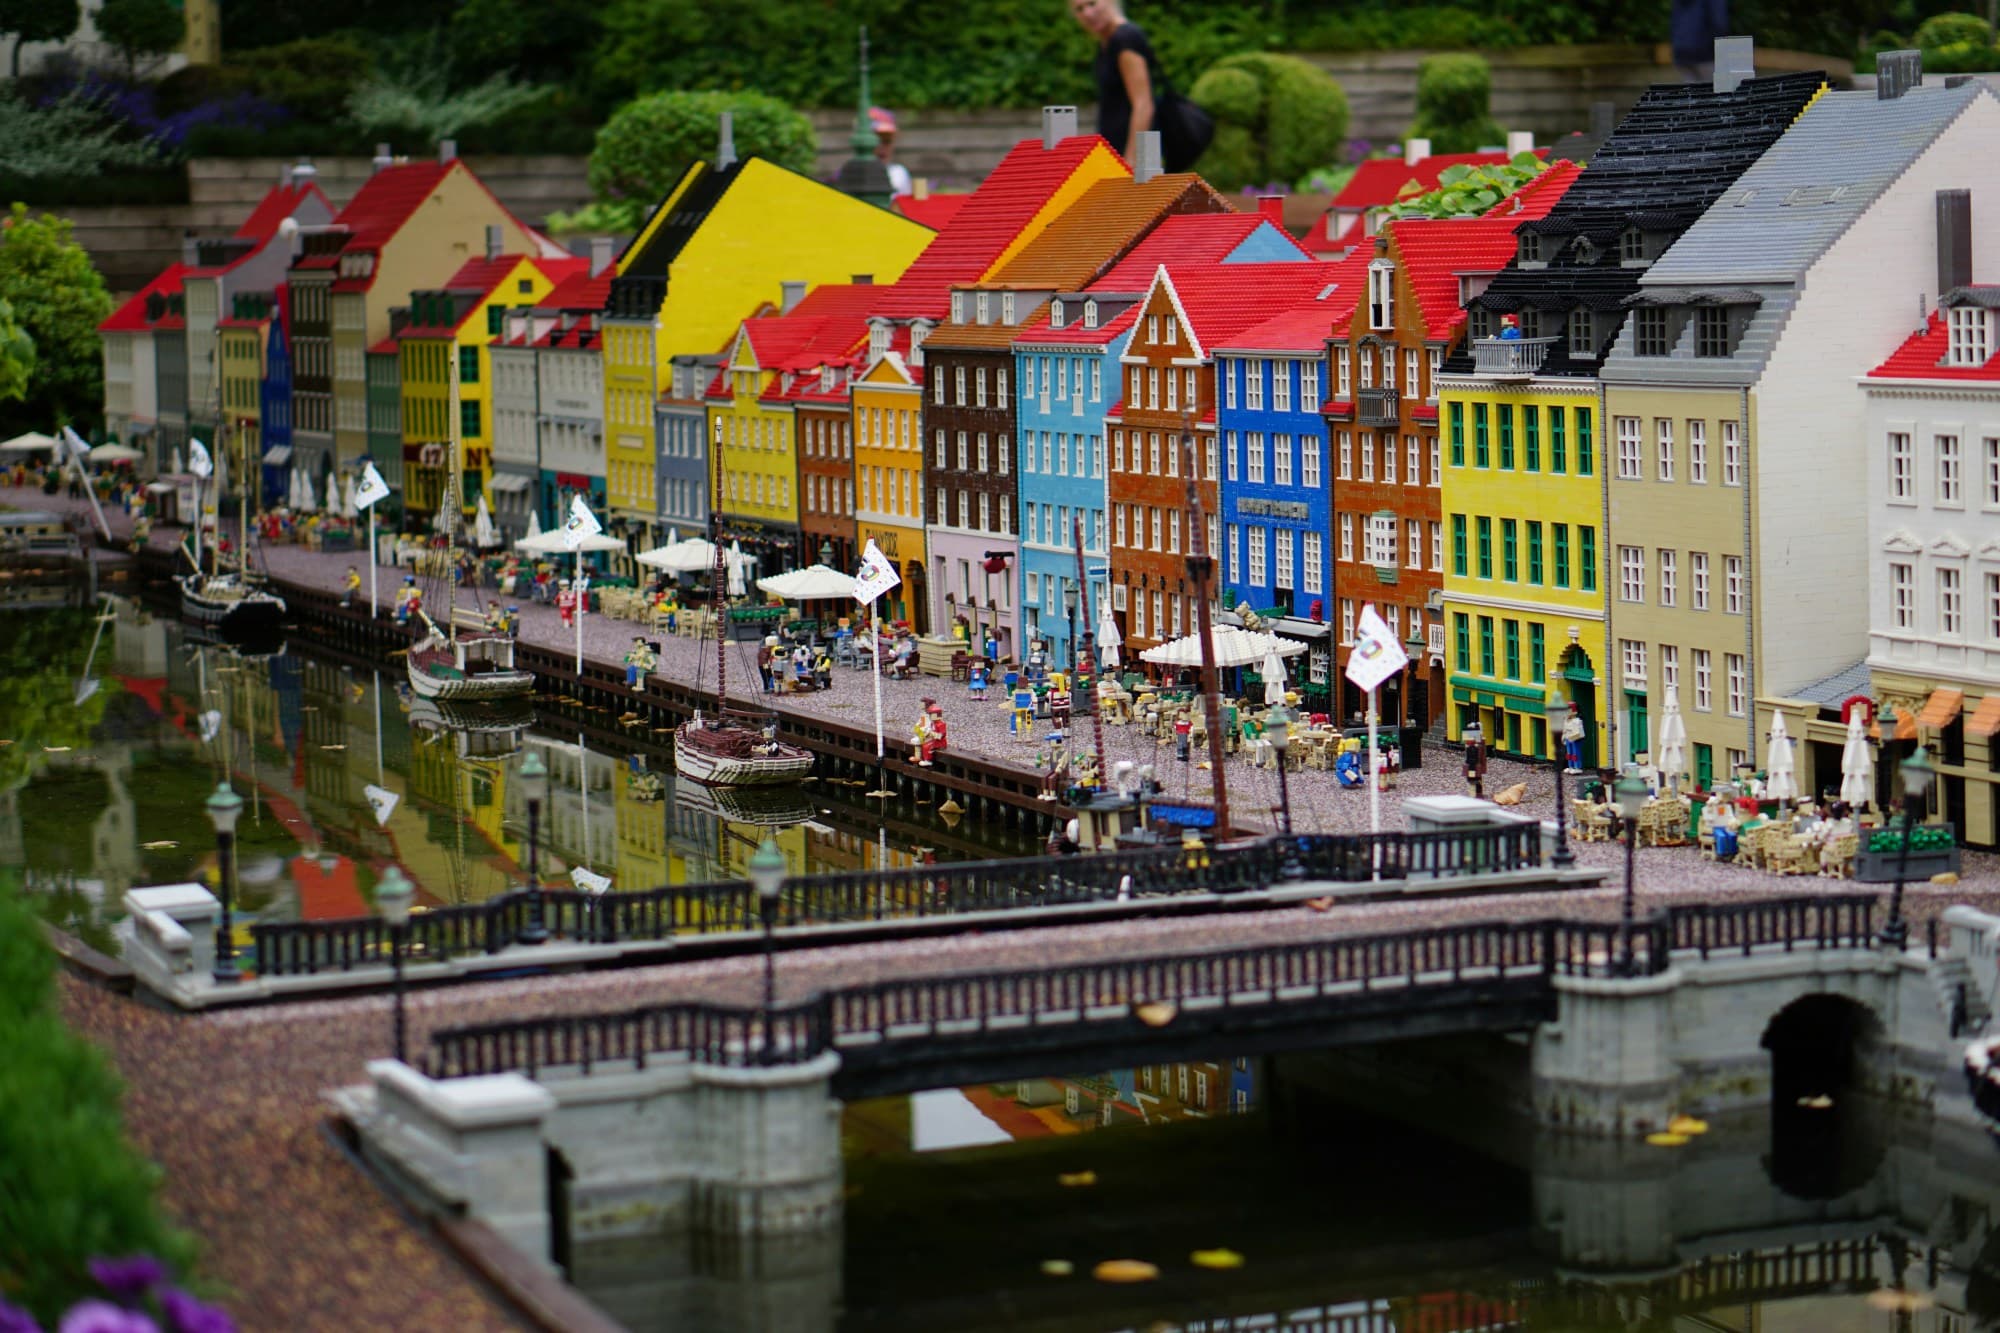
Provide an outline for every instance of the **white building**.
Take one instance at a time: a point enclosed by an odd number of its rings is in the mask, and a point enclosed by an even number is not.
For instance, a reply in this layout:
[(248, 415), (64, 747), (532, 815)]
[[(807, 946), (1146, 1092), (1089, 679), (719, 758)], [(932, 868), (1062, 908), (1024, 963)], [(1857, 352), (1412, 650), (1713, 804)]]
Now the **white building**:
[(537, 512), (541, 463), (538, 353), (533, 345), (554, 325), (554, 315), (519, 310), (508, 312), (503, 333), (490, 345), (492, 425), (491, 439), (492, 477), (490, 488), (494, 517), (509, 544), (527, 534), (531, 513)]

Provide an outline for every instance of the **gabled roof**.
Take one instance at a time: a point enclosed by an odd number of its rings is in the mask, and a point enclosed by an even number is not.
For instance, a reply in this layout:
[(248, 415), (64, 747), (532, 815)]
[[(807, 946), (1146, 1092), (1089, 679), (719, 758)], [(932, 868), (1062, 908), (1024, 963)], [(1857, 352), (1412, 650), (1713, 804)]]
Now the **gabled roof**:
[[(1333, 208), (1344, 210), (1364, 209), (1392, 204), (1407, 194), (1426, 193), (1436, 188), (1443, 171), (1454, 166), (1486, 166), (1503, 164), (1511, 160), (1505, 151), (1432, 155), (1409, 165), (1399, 157), (1367, 159), (1357, 165), (1355, 173), (1333, 199)], [(1546, 156), (1548, 149), (1536, 149), (1538, 156)]]
[[(1924, 328), (1910, 336), (1887, 360), (1868, 373), (1868, 380), (1911, 380), (1983, 382), (2000, 386), (2000, 348), (1981, 366), (1948, 366), (1940, 364), (1947, 354), (1949, 341), (1946, 322), (1942, 310), (1930, 314)], [(2000, 299), (2000, 287), (1987, 286), (1960, 290), (1969, 295)], [(1982, 304), (1976, 299), (1965, 304)]]
[(895, 284), (880, 289), (870, 313), (891, 318), (943, 317), (950, 285), (979, 281), (1095, 150), (1112, 151), (1097, 135), (1078, 135), (1061, 139), (1054, 148), (1045, 148), (1041, 139), (1024, 139), (1013, 147)]
[(1188, 214), (1168, 218), (1091, 286), (1091, 290), (1111, 292), (1147, 291), (1160, 265), (1194, 265), (1220, 263), (1252, 237), (1261, 228), (1268, 227), (1284, 240), (1282, 244), (1306, 260), (1312, 256), (1259, 213)]
[(556, 283), (548, 293), (535, 303), (535, 310), (578, 312), (603, 311), (616, 270), (609, 268), (594, 277), (588, 272), (588, 262), (580, 260), (571, 265), (560, 265), (552, 272), (550, 264), (544, 262), (539, 265)]
[(1071, 313), (1062, 329), (1055, 329), (1050, 326), (1050, 311), (1046, 306), (1016, 334), (1015, 343), (1039, 345), (1057, 344), (1084, 347), (1107, 346), (1134, 326), (1143, 308), (1143, 301), (1134, 301), (1117, 315), (1093, 328), (1087, 328), (1079, 313)]
[(904, 216), (935, 231), (944, 229), (964, 206), (971, 196), (967, 193), (932, 193), (921, 199), (911, 195), (896, 196), (893, 201), (896, 210)]
[(423, 202), (460, 163), (457, 159), (447, 162), (426, 159), (383, 167), (367, 178), (350, 202), (335, 216), (335, 223), (349, 229), (345, 250), (377, 250), (390, 241)]
[(1216, 348), (1229, 345), (1243, 332), (1282, 315), (1295, 315), (1301, 320), (1320, 319), (1321, 340), (1330, 334), (1332, 321), (1346, 295), (1336, 284), (1337, 264), (1315, 261), (1298, 263), (1163, 265), (1158, 280), (1168, 286), (1191, 343), (1203, 355), (1212, 357)]
[(281, 222), (294, 214), (307, 199), (317, 197), (330, 216), (336, 211), (315, 181), (309, 181), (304, 185), (282, 185), (271, 188), (234, 234), (236, 238), (263, 241), (275, 235)]
[(1040, 234), (988, 278), (984, 286), (1039, 290), (1080, 291), (1111, 267), (1111, 261), (1129, 250), (1172, 209), (1201, 214), (1231, 214), (1230, 205), (1197, 175), (1180, 173), (1138, 182), (1122, 175), (1094, 183)]
[(147, 299), (153, 296), (168, 296), (180, 291), (188, 266), (178, 261), (171, 264), (136, 294), (121, 305), (97, 327), (100, 333), (121, 332), (143, 332), (155, 326), (146, 316)]
[[(1466, 319), (1460, 301), (1460, 273), (1494, 273), (1505, 267), (1518, 251), (1515, 231), (1520, 222), (1546, 216), (1576, 179), (1580, 169), (1575, 162), (1558, 161), (1480, 218), (1462, 219), (1411, 219), (1388, 222), (1384, 229), (1391, 238), (1423, 317), (1426, 339), (1449, 340)], [(1357, 253), (1371, 255), (1365, 248)]]
[[(475, 298), (447, 325), (422, 325), (412, 322), (400, 332), (401, 337), (451, 337), (463, 330), (482, 302), (493, 296), (497, 287), (515, 274), (524, 262), (561, 286), (575, 274), (587, 274), (588, 261), (579, 258), (545, 259), (534, 256), (514, 254), (489, 259), (482, 257), (466, 261), (439, 290)], [(548, 303), (545, 297), (536, 307), (541, 308)]]

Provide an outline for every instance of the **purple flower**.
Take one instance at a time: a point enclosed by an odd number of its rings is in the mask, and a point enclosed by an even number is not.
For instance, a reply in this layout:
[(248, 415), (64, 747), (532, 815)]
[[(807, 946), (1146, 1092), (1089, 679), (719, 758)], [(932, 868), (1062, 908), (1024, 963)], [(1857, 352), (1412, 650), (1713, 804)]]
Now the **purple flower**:
[(88, 1300), (73, 1306), (60, 1322), (58, 1333), (161, 1333), (158, 1326), (148, 1315), (101, 1300)]
[(88, 1266), (91, 1275), (111, 1296), (129, 1305), (139, 1300), (167, 1277), (166, 1266), (150, 1255), (137, 1254), (120, 1258), (101, 1258), (91, 1260)]
[(27, 1311), (0, 1299), (0, 1333), (41, 1333), (40, 1326)]
[(230, 1315), (222, 1307), (205, 1304), (178, 1288), (167, 1288), (161, 1299), (162, 1308), (176, 1333), (235, 1333), (235, 1325)]

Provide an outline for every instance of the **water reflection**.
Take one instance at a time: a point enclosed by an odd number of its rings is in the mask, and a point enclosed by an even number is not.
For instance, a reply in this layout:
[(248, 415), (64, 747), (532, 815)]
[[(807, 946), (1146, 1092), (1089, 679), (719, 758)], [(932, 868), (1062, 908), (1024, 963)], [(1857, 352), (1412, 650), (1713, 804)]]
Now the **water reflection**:
[(545, 881), (582, 873), (609, 880), (613, 891), (739, 876), (764, 835), (776, 835), (794, 874), (1032, 850), (998, 829), (950, 826), (911, 802), (859, 803), (837, 784), (746, 796), (675, 784), (667, 748), (578, 732), (557, 713), (453, 709), (411, 696), (400, 670), (360, 668), (297, 644), (220, 645), (127, 601), (101, 621), (89, 609), (0, 616), (0, 867), (39, 889), (44, 912), (103, 947), (130, 887), (212, 879), (214, 842), (201, 802), (218, 781), (232, 782), (247, 804), (238, 832), (243, 894), (240, 940), (256, 920), (324, 919), (368, 912), (377, 871), (399, 863), (417, 886), (419, 908), (483, 901), (524, 882), (526, 802), (514, 775), (525, 752), (536, 751), (552, 774), (540, 832)]

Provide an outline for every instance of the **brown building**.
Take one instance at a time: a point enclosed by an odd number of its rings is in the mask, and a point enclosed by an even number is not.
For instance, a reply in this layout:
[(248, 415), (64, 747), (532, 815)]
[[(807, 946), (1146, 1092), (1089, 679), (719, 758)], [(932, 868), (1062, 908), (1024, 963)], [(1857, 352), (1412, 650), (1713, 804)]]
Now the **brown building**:
[(804, 536), (802, 562), (817, 561), (850, 573), (858, 566), (859, 552), (856, 542), (852, 418), (848, 397), (851, 364), (825, 367), (822, 376), (799, 394), (795, 411), (801, 500), (800, 525)]

